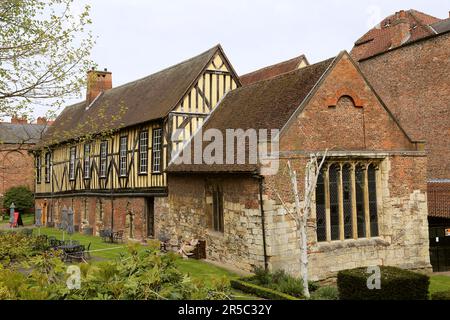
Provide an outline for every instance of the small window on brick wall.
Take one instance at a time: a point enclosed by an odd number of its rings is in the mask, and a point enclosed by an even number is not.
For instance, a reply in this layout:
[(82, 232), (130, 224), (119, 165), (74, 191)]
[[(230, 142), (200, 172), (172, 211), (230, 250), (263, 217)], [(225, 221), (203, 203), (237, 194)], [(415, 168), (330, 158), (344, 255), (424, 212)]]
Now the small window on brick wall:
[(224, 232), (224, 220), (223, 199), (223, 193), (219, 188), (215, 188), (212, 193), (212, 204), (213, 208), (212, 209), (213, 219), (212, 223), (214, 231), (220, 232)]
[(316, 189), (316, 214), (317, 242), (374, 237), (379, 235), (378, 228), (377, 185), (378, 165), (370, 161), (364, 162), (359, 161), (352, 163), (327, 163), (318, 178)]

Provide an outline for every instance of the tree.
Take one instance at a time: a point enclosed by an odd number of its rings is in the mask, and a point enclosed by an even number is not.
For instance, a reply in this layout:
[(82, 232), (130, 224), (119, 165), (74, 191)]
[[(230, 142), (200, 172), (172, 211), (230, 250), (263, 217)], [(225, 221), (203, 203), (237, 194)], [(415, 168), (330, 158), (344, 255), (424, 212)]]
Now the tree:
[(74, 0), (1, 0), (0, 5), (0, 116), (8, 116), (28, 113), (32, 107), (37, 105), (52, 106), (55, 111), (64, 103), (65, 99), (78, 96), (82, 87), (85, 83), (85, 72), (92, 64), (89, 57), (94, 41), (91, 32), (86, 29), (91, 23), (89, 16), (90, 6), (85, 6), (79, 14), (73, 13), (77, 10)]
[(317, 154), (311, 154), (306, 166), (305, 175), (305, 186), (303, 198), (303, 201), (301, 201), (298, 189), (297, 173), (292, 168), (290, 161), (287, 162), (290, 180), (294, 197), (294, 212), (286, 205), (281, 196), (277, 192), (277, 196), (285, 209), (295, 222), (300, 235), (300, 268), (303, 285), (303, 293), (306, 298), (310, 297), (308, 282), (308, 255), (307, 232), (307, 223), (311, 213), (312, 202), (318, 179), (327, 155), (327, 151), (321, 156)]
[(34, 206), (34, 199), (33, 194), (27, 187), (23, 186), (13, 187), (7, 190), (4, 195), (3, 204), (4, 208), (8, 209), (11, 205), (11, 203), (14, 203), (16, 210), (23, 210), (31, 208)]

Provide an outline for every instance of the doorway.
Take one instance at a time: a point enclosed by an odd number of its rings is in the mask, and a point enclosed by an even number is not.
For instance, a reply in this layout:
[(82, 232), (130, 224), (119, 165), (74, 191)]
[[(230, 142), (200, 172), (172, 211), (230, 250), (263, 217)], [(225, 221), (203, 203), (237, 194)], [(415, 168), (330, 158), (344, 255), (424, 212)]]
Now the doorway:
[(154, 238), (155, 233), (154, 230), (154, 222), (155, 204), (154, 197), (148, 197), (150, 198), (146, 198), (146, 221), (147, 227), (146, 225), (147, 231), (147, 237), (150, 238)]

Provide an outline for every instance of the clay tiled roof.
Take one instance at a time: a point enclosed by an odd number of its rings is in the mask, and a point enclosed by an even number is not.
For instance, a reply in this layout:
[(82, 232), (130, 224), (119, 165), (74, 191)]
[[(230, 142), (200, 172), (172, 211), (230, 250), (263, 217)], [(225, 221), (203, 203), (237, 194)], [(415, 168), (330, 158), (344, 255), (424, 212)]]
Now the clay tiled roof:
[[(358, 61), (362, 60), (396, 47), (406, 44), (411, 43), (426, 37), (437, 33), (429, 26), (443, 21), (443, 20), (437, 18), (415, 10), (400, 11), (384, 19), (375, 27), (368, 32), (355, 42), (355, 46), (352, 50), (351, 54), (354, 59)], [(399, 29), (395, 27), (400, 20), (401, 19), (408, 24), (409, 34), (405, 39), (398, 43), (394, 40), (398, 35)]]
[(442, 33), (450, 31), (450, 18), (443, 20), (432, 24), (431, 27), (438, 33)]
[(240, 78), (242, 85), (246, 85), (271, 78), (288, 72), (296, 70), (299, 67), (300, 63), (304, 62), (308, 65), (309, 64), (305, 56), (301, 55), (292, 59), (278, 63), (274, 65), (269, 66), (244, 75), (240, 76)]
[[(224, 134), (226, 129), (232, 128), (245, 130), (250, 129), (281, 129), (286, 123), (319, 81), (322, 76), (334, 61), (332, 58), (276, 77), (239, 88), (228, 93), (219, 105), (206, 121), (203, 127), (203, 132), (211, 128), (218, 129)], [(182, 164), (177, 165), (172, 163), (166, 171), (173, 172), (232, 172), (253, 171), (257, 169), (256, 165), (247, 164), (243, 165), (237, 164), (230, 165)], [(193, 156), (193, 143), (188, 143), (185, 148), (191, 148)]]
[(90, 134), (95, 134), (109, 130), (121, 128), (165, 117), (178, 103), (218, 51), (223, 49), (218, 45), (197, 56), (144, 78), (106, 91), (97, 98), (88, 109), (85, 101), (65, 108), (44, 136), (42, 144), (53, 144), (80, 137)]
[(433, 217), (444, 218), (450, 218), (450, 180), (445, 180), (440, 182), (436, 181), (428, 182), (428, 186), (427, 190), (428, 196), (428, 206), (429, 216)]
[(20, 124), (4, 123), (0, 123), (0, 144), (36, 144), (41, 138), (47, 128), (47, 125), (31, 124)]

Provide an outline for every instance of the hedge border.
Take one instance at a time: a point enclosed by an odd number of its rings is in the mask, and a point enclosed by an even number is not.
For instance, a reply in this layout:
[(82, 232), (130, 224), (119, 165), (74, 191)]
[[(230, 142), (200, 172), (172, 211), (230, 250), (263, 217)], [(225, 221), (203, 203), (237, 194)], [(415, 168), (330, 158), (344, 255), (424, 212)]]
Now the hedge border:
[(435, 292), (431, 294), (431, 300), (443, 301), (444, 300), (450, 300), (450, 290), (445, 290), (447, 291), (441, 291)]
[(231, 279), (230, 282), (232, 288), (243, 291), (243, 292), (255, 295), (262, 298), (274, 300), (302, 300), (295, 297), (278, 291), (267, 288), (251, 283), (247, 282), (242, 279)]

